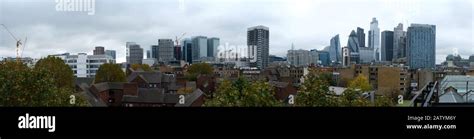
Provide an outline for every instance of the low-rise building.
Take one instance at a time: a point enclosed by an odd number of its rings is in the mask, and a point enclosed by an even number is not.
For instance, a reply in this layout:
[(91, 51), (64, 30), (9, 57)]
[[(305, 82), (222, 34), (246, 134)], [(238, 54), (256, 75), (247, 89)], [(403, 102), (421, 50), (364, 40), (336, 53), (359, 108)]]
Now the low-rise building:
[(88, 55), (85, 53), (79, 53), (76, 55), (71, 55), (68, 53), (63, 53), (65, 54), (50, 55), (53, 56), (58, 57), (62, 59), (73, 71), (75, 77), (95, 77), (96, 74), (99, 68), (102, 64), (109, 63), (115, 64), (115, 59), (112, 57), (108, 55)]

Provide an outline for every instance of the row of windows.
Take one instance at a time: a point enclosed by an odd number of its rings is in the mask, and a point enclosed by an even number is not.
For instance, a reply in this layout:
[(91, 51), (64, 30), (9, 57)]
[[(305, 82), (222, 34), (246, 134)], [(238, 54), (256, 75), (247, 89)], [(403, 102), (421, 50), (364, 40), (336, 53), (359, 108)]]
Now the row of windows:
[[(98, 71), (96, 70), (87, 70), (87, 73), (96, 73)], [(73, 70), (73, 73), (76, 74), (77, 74), (77, 70)]]
[[(107, 60), (103, 59), (101, 60), (86, 60), (87, 63), (107, 63)], [(77, 60), (75, 59), (71, 60), (64, 61), (67, 63), (77, 63)]]
[[(99, 65), (87, 65), (87, 68), (98, 68), (101, 66)], [(73, 69), (77, 68), (77, 65), (69, 65), (69, 67)]]

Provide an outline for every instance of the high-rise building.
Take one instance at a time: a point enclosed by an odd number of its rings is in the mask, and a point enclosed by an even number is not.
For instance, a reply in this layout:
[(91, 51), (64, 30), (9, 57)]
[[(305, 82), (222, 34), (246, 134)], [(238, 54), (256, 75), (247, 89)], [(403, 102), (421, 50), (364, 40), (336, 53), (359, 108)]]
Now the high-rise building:
[(159, 59), (159, 46), (157, 45), (152, 45), (150, 49), (151, 49), (151, 53), (150, 51), (151, 55), (151, 58), (153, 58), (157, 60)]
[(403, 29), (403, 24), (401, 23), (399, 23), (397, 27), (394, 28), (393, 39), (393, 59), (395, 59), (402, 58), (406, 56), (405, 53), (406, 43), (406, 33)]
[(126, 63), (128, 63), (129, 65), (130, 61), (130, 46), (132, 45), (136, 45), (136, 43), (134, 42), (126, 42)]
[(331, 63), (339, 63), (341, 62), (341, 58), (342, 56), (340, 51), (341, 51), (339, 36), (339, 34), (337, 34), (337, 35), (331, 38), (330, 43), (329, 50), (326, 51), (328, 51), (330, 55), (330, 59)]
[[(369, 35), (368, 40), (369, 48), (370, 48), (374, 49), (376, 53), (379, 51), (377, 51), (380, 47), (380, 30), (378, 26), (378, 22), (376, 18), (374, 17), (371, 22), (370, 25)], [(374, 57), (378, 57), (380, 56), (376, 56)], [(380, 59), (376, 59), (377, 61)]]
[(180, 48), (183, 48), (179, 45), (176, 45), (174, 48), (174, 59), (180, 61), (178, 60), (182, 60), (182, 49)]
[(93, 49), (93, 55), (104, 55), (105, 53), (105, 48), (102, 46), (96, 46), (94, 51)]
[(144, 53), (143, 48), (139, 47), (141, 46), (137, 44), (132, 44), (128, 46), (129, 54), (129, 56), (127, 60), (128, 60), (127, 63), (131, 65), (134, 64), (141, 64), (142, 62), (143, 57)]
[(435, 69), (436, 51), (436, 25), (420, 24), (411, 24), (407, 31), (407, 62), (411, 70), (412, 69)]
[(324, 66), (329, 66), (330, 64), (330, 53), (326, 51), (318, 51), (319, 60), (321, 65)]
[(146, 56), (147, 59), (151, 58), (151, 51), (149, 50), (147, 50), (147, 58)]
[(193, 61), (199, 61), (203, 58), (209, 57), (208, 56), (208, 50), (207, 37), (205, 36), (197, 36), (192, 38), (192, 48), (193, 46), (192, 57)]
[(362, 47), (366, 47), (365, 44), (365, 36), (364, 29), (359, 27), (357, 27), (357, 37), (359, 42), (359, 46)]
[(109, 55), (110, 56), (115, 60), (116, 60), (116, 51), (114, 50), (106, 50), (105, 53), (105, 55)]
[(407, 40), (406, 31), (402, 37), (400, 37), (400, 38), (398, 42), (399, 42), (398, 47), (399, 45), (398, 51), (400, 51), (400, 58), (405, 58), (407, 55)]
[(369, 63), (375, 61), (376, 57), (374, 56), (376, 56), (374, 50), (374, 49), (367, 47), (360, 47), (359, 50), (359, 63)]
[(312, 51), (311, 49), (309, 53), (310, 55), (310, 64), (318, 65), (320, 63), (319, 60), (320, 60), (319, 57), (319, 51), (315, 50), (317, 49), (312, 49)]
[(360, 58), (359, 47), (360, 49), (358, 39), (356, 34), (354, 30), (352, 30), (351, 35), (350, 33), (348, 41), (347, 46), (350, 52), (351, 61), (353, 61), (357, 63), (359, 63)]
[(220, 39), (215, 37), (211, 37), (213, 38), (209, 38), (207, 43), (208, 47), (207, 46), (208, 51), (207, 49), (208, 53), (207, 56), (210, 57), (216, 58), (217, 56), (217, 49), (220, 44)]
[(174, 44), (172, 39), (158, 39), (158, 48), (159, 46), (158, 55), (158, 61), (161, 61), (166, 62), (174, 60), (174, 54), (173, 56), (174, 48)]
[(298, 50), (288, 50), (287, 57), (287, 61), (292, 65), (299, 67), (305, 67), (310, 65), (310, 54), (308, 50), (304, 50), (300, 49)]
[(248, 28), (247, 33), (247, 44), (249, 48), (249, 56), (256, 56), (254, 57), (249, 57), (251, 60), (251, 66), (255, 66), (261, 69), (265, 69), (268, 65), (269, 55), (269, 28), (261, 25), (257, 26)]
[(381, 49), (381, 61), (392, 61), (394, 52), (393, 53), (394, 49), (394, 32), (392, 31), (383, 31), (381, 35), (381, 44), (382, 42)]
[(183, 53), (183, 58), (186, 62), (191, 63), (193, 63), (193, 56), (192, 58), (193, 50), (193, 46), (192, 39), (188, 38), (186, 38), (186, 40), (185, 38), (181, 44), (183, 45), (182, 49)]

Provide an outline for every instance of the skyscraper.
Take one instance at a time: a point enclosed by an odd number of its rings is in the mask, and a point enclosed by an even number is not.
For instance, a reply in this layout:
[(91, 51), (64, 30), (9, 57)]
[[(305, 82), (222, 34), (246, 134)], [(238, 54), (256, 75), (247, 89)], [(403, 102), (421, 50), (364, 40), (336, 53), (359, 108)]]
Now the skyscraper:
[(140, 45), (136, 44), (131, 44), (128, 46), (129, 50), (129, 56), (127, 60), (128, 60), (127, 63), (132, 64), (141, 64), (142, 62), (143, 57), (144, 53), (142, 47), (141, 49)]
[(152, 45), (151, 48), (151, 58), (155, 58), (157, 61), (159, 58), (159, 46), (157, 45)]
[(192, 40), (190, 38), (186, 38), (186, 40), (185, 38), (181, 44), (183, 45), (182, 50), (183, 56), (183, 60), (184, 60), (189, 63), (192, 63), (193, 60), (192, 55), (193, 51), (192, 46), (193, 48)]
[(381, 61), (392, 61), (394, 52), (393, 53), (394, 49), (394, 32), (392, 31), (383, 31), (381, 35), (382, 35), (381, 42), (382, 43), (381, 48)]
[[(378, 22), (376, 18), (374, 17), (371, 22), (370, 24), (369, 37), (368, 36), (369, 40), (368, 42), (369, 44), (369, 48), (371, 48), (375, 50), (375, 53), (377, 53), (380, 48), (380, 30), (378, 26)], [(380, 59), (376, 59), (377, 62)], [(376, 58), (379, 56), (375, 56)]]
[(126, 42), (126, 63), (130, 64), (130, 46), (132, 45), (136, 45), (136, 43), (134, 42)]
[(214, 38), (209, 38), (207, 44), (208, 46), (207, 47), (208, 51), (207, 49), (208, 53), (207, 56), (210, 57), (216, 58), (217, 56), (217, 49), (220, 44), (219, 45), (220, 41), (219, 43), (220, 39), (219, 38), (213, 37)]
[(173, 48), (174, 52), (173, 54), (175, 59), (179, 61), (179, 60), (183, 60), (182, 55), (182, 47), (179, 45), (177, 45)]
[(320, 64), (324, 66), (329, 66), (330, 64), (330, 56), (329, 52), (325, 51), (319, 51), (318, 53)]
[(357, 63), (359, 63), (360, 56), (359, 53), (359, 44), (357, 36), (354, 30), (352, 30), (351, 35), (350, 33), (348, 41), (347, 46), (350, 52), (350, 57), (351, 61), (353, 61)]
[[(358, 63), (369, 63), (375, 61), (376, 57), (375, 56), (377, 55), (374, 55), (375, 51), (374, 49), (367, 47), (360, 47), (359, 50), (359, 59)], [(356, 58), (355, 56), (354, 58)], [(356, 60), (355, 62), (357, 62)]]
[(406, 32), (403, 29), (403, 24), (401, 23), (399, 23), (397, 27), (394, 28), (393, 41), (393, 59), (396, 59), (405, 57), (405, 51), (407, 51), (403, 48), (407, 47), (405, 45)]
[(105, 53), (105, 48), (102, 46), (96, 46), (94, 51), (93, 49), (93, 55), (104, 55)]
[(428, 68), (435, 69), (436, 51), (436, 25), (420, 24), (411, 24), (407, 31), (407, 62), (410, 68), (411, 69)]
[(163, 61), (165, 62), (174, 60), (174, 56), (173, 53), (174, 52), (173, 47), (174, 47), (172, 39), (158, 39), (158, 48), (159, 46), (158, 55), (158, 61)]
[(151, 58), (151, 51), (149, 50), (147, 50), (147, 57), (145, 58)]
[(366, 47), (365, 44), (365, 36), (364, 29), (359, 27), (357, 27), (357, 37), (359, 42), (359, 46), (362, 47)]
[(339, 36), (339, 34), (337, 34), (337, 35), (331, 38), (330, 43), (330, 44), (328, 52), (329, 52), (330, 58), (331, 63), (339, 63), (341, 62), (341, 58), (342, 56), (340, 51), (341, 51)]
[[(252, 53), (257, 57), (254, 57), (255, 62), (252, 62), (251, 65), (257, 67), (261, 69), (265, 69), (267, 67), (269, 58), (269, 28), (262, 25), (248, 28), (247, 33), (247, 44), (249, 48), (249, 56), (253, 55), (252, 54)], [(254, 48), (256, 49), (251, 49)]]
[(192, 57), (193, 61), (198, 61), (202, 59), (200, 58), (206, 58), (208, 55), (208, 50), (207, 37), (205, 36), (197, 36), (192, 38)]

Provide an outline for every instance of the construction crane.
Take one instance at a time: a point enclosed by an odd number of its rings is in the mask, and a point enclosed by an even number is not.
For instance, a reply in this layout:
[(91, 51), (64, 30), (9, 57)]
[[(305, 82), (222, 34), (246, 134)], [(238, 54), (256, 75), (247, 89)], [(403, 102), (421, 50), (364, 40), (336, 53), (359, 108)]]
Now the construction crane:
[[(6, 30), (10, 35), (16, 42), (16, 61), (18, 65), (20, 62), (21, 55), (20, 54), (20, 50), (21, 46), (24, 46), (21, 39), (17, 39), (13, 33), (3, 24), (1, 24)], [(25, 36), (25, 44), (27, 39)], [(24, 50), (24, 47), (23, 48)]]
[(183, 33), (178, 39), (178, 36), (176, 36), (175, 43), (176, 41), (176, 46), (179, 46), (179, 42), (186, 34), (187, 33)]

